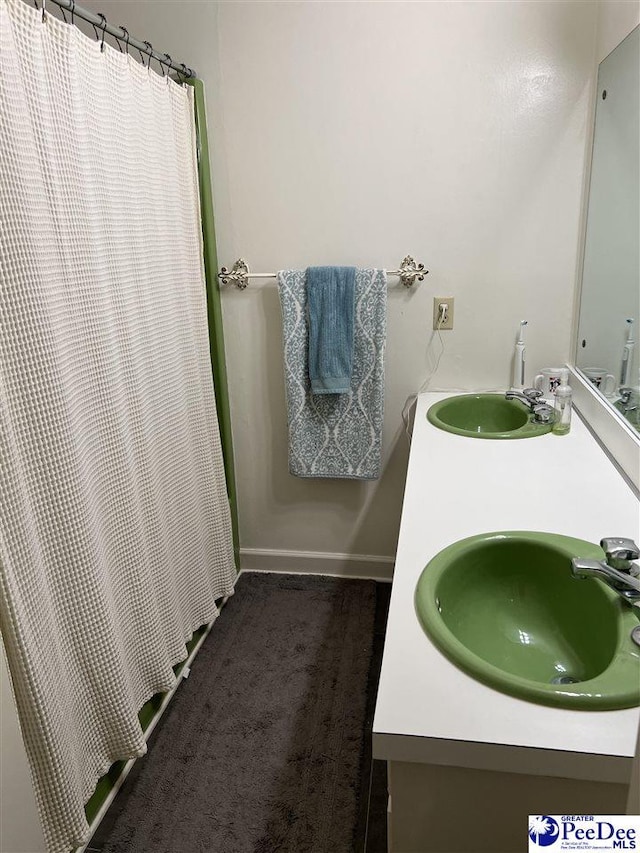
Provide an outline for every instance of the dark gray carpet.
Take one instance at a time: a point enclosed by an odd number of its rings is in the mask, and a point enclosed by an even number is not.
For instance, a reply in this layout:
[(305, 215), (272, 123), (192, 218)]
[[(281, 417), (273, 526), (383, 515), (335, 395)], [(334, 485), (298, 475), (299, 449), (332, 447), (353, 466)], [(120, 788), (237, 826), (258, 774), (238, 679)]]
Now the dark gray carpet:
[[(250, 573), (240, 577), (235, 595), (230, 599), (195, 660), (190, 677), (179, 690), (152, 737), (147, 756), (139, 760), (89, 847), (108, 853), (352, 853), (363, 850), (371, 769), (370, 724), (378, 677), (386, 604), (377, 607), (375, 582), (299, 576)], [(383, 832), (378, 815), (376, 836)]]

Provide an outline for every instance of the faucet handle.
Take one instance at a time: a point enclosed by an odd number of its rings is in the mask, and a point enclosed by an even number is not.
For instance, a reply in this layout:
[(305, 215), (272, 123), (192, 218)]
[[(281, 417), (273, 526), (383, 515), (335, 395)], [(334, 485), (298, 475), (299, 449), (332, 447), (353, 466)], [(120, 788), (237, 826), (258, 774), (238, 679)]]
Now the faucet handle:
[(618, 391), (621, 401), (625, 405), (630, 402), (633, 391), (632, 387), (628, 387), (620, 387)]
[[(612, 537), (601, 539), (600, 546), (606, 554), (607, 563), (615, 567), (628, 571), (630, 567), (624, 564), (630, 561), (640, 559), (640, 550), (637, 544), (633, 540), (626, 538), (618, 538)], [(622, 565), (619, 564), (622, 560)]]
[(543, 392), (535, 388), (525, 388), (522, 392), (523, 396), (532, 401), (532, 402), (537, 400), (543, 396)]
[(552, 408), (545, 404), (536, 404), (533, 409), (534, 419), (537, 423), (548, 424), (553, 422), (554, 418), (554, 412)]

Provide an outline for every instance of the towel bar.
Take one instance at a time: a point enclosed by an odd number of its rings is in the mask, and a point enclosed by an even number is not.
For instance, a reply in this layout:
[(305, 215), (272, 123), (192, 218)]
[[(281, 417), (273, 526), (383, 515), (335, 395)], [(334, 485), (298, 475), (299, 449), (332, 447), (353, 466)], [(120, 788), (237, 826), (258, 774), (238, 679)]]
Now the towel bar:
[[(223, 266), (218, 273), (219, 282), (223, 285), (234, 284), (243, 291), (247, 286), (250, 278), (277, 278), (277, 273), (251, 273), (247, 264), (243, 259), (238, 259), (230, 270)], [(388, 270), (387, 275), (399, 277), (403, 285), (410, 288), (416, 280), (422, 281), (428, 272), (422, 263), (416, 263), (412, 257), (408, 255), (403, 260), (398, 270)]]

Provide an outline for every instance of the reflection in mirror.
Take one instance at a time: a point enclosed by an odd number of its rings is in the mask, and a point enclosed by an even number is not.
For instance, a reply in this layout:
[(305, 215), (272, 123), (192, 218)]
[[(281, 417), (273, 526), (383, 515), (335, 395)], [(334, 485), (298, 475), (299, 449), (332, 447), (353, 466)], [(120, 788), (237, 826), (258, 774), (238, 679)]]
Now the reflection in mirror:
[(640, 185), (639, 181), (640, 123), (639, 109), (640, 99), (640, 26), (636, 29), (599, 65), (595, 126), (576, 358), (576, 366), (603, 396), (640, 432), (639, 348), (640, 312)]

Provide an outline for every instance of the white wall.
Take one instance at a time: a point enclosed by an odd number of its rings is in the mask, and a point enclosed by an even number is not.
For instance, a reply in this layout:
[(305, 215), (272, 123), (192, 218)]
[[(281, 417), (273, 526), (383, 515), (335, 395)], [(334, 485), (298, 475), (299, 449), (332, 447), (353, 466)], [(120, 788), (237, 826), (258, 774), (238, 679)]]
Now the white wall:
[(253, 282), (246, 292), (225, 291), (223, 301), (243, 548), (392, 556), (396, 543), (407, 456), (400, 415), (403, 403), (427, 375), (438, 347), (429, 345), (433, 296), (456, 298), (455, 330), (444, 334), (446, 349), (432, 388), (505, 387), (509, 381), (513, 340), (519, 319), (528, 318), (528, 375), (569, 357), (571, 316), (597, 7), (589, 2), (224, 2), (110, 2), (99, 3), (109, 18), (197, 68), (207, 86), (220, 263), (229, 264), (242, 255), (256, 272), (321, 263), (396, 266), (408, 251), (428, 266), (431, 275), (411, 293), (393, 284), (389, 294), (384, 473), (377, 484), (297, 480), (288, 475), (279, 307), (275, 282)]
[(4, 654), (4, 650), (0, 647), (0, 853), (43, 853), (45, 846), (37, 810), (26, 754), (21, 735)]
[(596, 59), (598, 64), (640, 23), (640, 2), (636, 0), (599, 0), (596, 45)]

